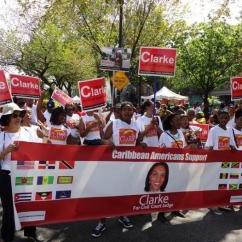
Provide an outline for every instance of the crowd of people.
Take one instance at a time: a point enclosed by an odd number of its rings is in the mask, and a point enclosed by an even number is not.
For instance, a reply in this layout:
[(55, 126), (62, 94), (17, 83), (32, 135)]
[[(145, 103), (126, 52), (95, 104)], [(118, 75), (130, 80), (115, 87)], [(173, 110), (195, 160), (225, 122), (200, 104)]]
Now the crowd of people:
[[(201, 148), (217, 150), (241, 150), (242, 146), (242, 108), (233, 104), (227, 105), (220, 105), (220, 107), (211, 109), (209, 119), (206, 120), (201, 106), (197, 105), (191, 108), (187, 106), (175, 106), (161, 105), (158, 101), (154, 107), (152, 101), (145, 101), (140, 108), (134, 106), (128, 102), (118, 103), (108, 110), (102, 110), (82, 111), (80, 104), (70, 103), (65, 105), (65, 107), (59, 106), (51, 99), (47, 102), (46, 107), (43, 103), (44, 99), (44, 93), (37, 102), (30, 99), (15, 99), (15, 103), (10, 103), (3, 106), (0, 110), (0, 123), (1, 127), (0, 138), (0, 181), (1, 185), (0, 194), (3, 209), (2, 230), (1, 229), (3, 241), (8, 242), (13, 241), (14, 235), (14, 219), (11, 183), (11, 169), (10, 165), (11, 159), (10, 153), (18, 148), (16, 141), (24, 141), (55, 144), (62, 145), (70, 144), (75, 145), (111, 145), (115, 147), (122, 146), (131, 146), (184, 148)], [(91, 233), (93, 237), (99, 237), (106, 228), (104, 217), (98, 223)], [(195, 124), (209, 124), (210, 128), (207, 141), (203, 143), (200, 137), (201, 129)], [(40, 241), (37, 236), (35, 227), (29, 227), (24, 229), (25, 235), (35, 241)], [(128, 229), (133, 227), (131, 220), (127, 216), (123, 216), (117, 219), (124, 228)], [(210, 209), (215, 215), (222, 215), (221, 209), (217, 208)], [(176, 211), (172, 215), (184, 217), (184, 215), (181, 211)], [(168, 219), (167, 214), (162, 214), (162, 219)], [(157, 175), (157, 178), (153, 177), (153, 179), (160, 179)]]

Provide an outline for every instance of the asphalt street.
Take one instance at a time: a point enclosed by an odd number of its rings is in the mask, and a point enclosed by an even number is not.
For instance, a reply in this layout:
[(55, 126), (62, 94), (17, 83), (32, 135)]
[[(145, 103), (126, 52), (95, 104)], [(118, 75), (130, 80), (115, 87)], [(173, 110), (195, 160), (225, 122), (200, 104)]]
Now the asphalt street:
[[(214, 215), (207, 209), (201, 209), (194, 211), (188, 211), (186, 214), (186, 218), (180, 218), (176, 217), (171, 220), (170, 224), (166, 224), (153, 217), (153, 222), (151, 222), (151, 215), (145, 215), (135, 216), (131, 218), (135, 226), (133, 229), (129, 230), (122, 229), (121, 225), (118, 223), (117, 219), (113, 218), (107, 220), (107, 229), (100, 238), (92, 238), (90, 234), (92, 229), (96, 225), (96, 221), (84, 221), (72, 223), (51, 225), (38, 227), (38, 232), (43, 237), (45, 242), (85, 242), (90, 241), (95, 242), (122, 242), (120, 241), (145, 242), (147, 241), (152, 242), (160, 241), (169, 242), (242, 242), (242, 211), (232, 212), (224, 212), (222, 216)], [(23, 237), (23, 231), (16, 232), (16, 242), (25, 242), (29, 241)]]

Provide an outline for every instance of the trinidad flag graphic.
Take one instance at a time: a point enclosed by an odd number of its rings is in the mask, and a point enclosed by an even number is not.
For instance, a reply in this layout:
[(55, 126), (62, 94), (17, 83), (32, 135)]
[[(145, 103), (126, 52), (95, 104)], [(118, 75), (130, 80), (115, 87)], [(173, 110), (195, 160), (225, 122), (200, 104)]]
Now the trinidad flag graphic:
[(231, 164), (231, 168), (240, 168), (240, 162), (232, 162)]
[(59, 169), (74, 169), (75, 165), (75, 161), (65, 161), (61, 160), (63, 161), (59, 161)]

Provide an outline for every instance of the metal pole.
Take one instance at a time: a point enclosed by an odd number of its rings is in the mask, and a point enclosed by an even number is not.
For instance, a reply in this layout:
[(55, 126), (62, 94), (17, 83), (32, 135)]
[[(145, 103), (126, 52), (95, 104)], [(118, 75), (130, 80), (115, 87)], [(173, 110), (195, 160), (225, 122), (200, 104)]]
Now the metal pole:
[[(123, 47), (123, 7), (124, 1), (122, 0), (117, 1), (119, 2), (119, 30), (118, 43), (118, 47), (121, 48)], [(120, 96), (121, 92), (117, 90), (116, 95), (117, 102), (120, 102)]]
[(123, 4), (124, 4), (123, 0), (119, 0), (119, 43), (118, 47), (120, 48), (123, 47)]
[(157, 81), (157, 77), (153, 77), (153, 83), (154, 97), (154, 102), (153, 111), (153, 115), (156, 115), (156, 99), (157, 85), (158, 84)]

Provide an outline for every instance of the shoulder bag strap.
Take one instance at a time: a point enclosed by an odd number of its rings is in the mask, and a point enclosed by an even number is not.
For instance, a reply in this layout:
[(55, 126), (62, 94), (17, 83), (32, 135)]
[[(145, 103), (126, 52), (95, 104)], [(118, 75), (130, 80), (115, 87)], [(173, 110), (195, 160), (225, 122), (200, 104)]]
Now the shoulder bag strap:
[(175, 138), (166, 131), (164, 132), (169, 135), (175, 142), (178, 148), (181, 148), (179, 144)]

